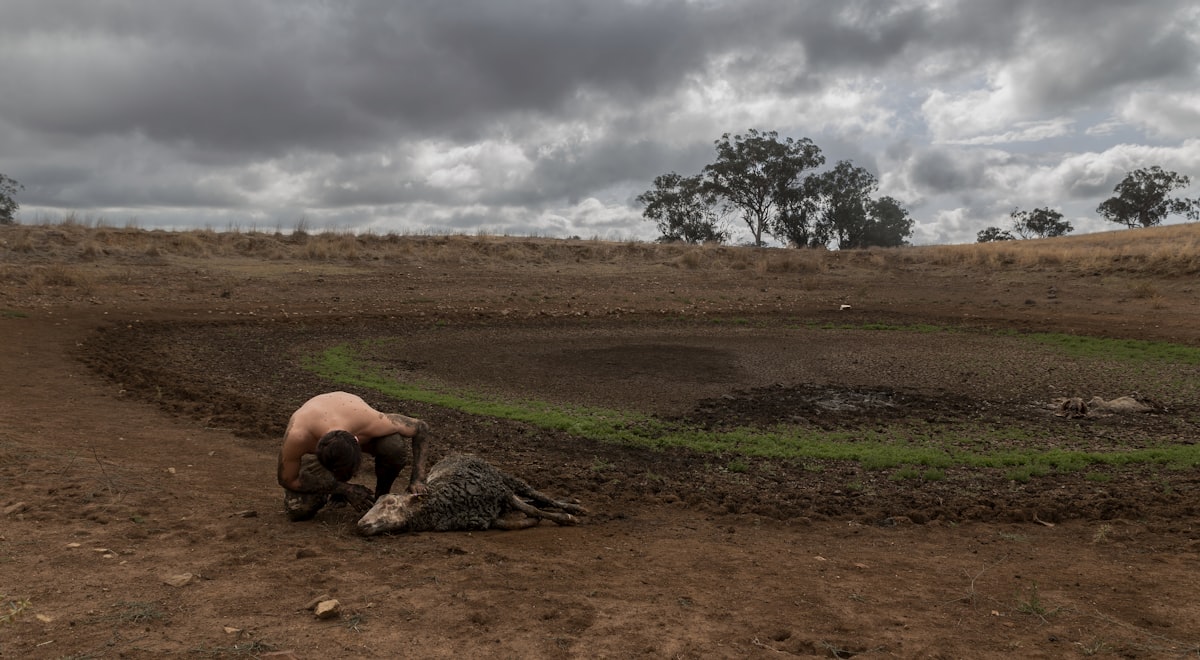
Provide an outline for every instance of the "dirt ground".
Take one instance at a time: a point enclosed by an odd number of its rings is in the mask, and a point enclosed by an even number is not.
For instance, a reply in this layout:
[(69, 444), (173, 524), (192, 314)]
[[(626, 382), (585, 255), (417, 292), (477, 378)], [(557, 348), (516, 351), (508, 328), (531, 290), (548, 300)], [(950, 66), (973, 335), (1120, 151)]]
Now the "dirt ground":
[[(334, 385), (301, 368), (316, 350), (363, 339), (373, 362), (397, 375), (493, 395), (633, 410), (711, 428), (787, 424), (865, 435), (877, 428), (1009, 428), (1046, 446), (1098, 450), (1145, 443), (1194, 444), (1200, 437), (1195, 363), (1132, 367), (1066, 357), (1020, 336), (1037, 330), (1200, 346), (1200, 288), (1193, 277), (1161, 277), (1149, 283), (1062, 269), (965, 270), (921, 264), (883, 268), (866, 254), (819, 272), (687, 268), (649, 258), (633, 259), (338, 260), (88, 255), (67, 264), (8, 251), (0, 310), (0, 658), (277, 657), (623, 657), (1200, 658), (1200, 471), (1151, 466), (1056, 472), (1022, 480), (1003, 470), (951, 468), (937, 479), (909, 479), (847, 461), (787, 461), (602, 445), (570, 435)], [(290, 412), (311, 395), (332, 389), (352, 389), (378, 408), (422, 417), (434, 427), (432, 459), (460, 451), (480, 455), (552, 495), (579, 498), (592, 512), (581, 527), (542, 525), (530, 530), (358, 537), (348, 508), (327, 508), (311, 523), (287, 523), (274, 476), (279, 439)], [(1055, 397), (1135, 394), (1163, 403), (1155, 414), (1069, 419), (1049, 410)], [(341, 615), (320, 621), (308, 607), (322, 595), (340, 601)], [(959, 332), (870, 330), (872, 323), (889, 327), (931, 325)], [(16, 271), (58, 273), (59, 280), (15, 277)]]

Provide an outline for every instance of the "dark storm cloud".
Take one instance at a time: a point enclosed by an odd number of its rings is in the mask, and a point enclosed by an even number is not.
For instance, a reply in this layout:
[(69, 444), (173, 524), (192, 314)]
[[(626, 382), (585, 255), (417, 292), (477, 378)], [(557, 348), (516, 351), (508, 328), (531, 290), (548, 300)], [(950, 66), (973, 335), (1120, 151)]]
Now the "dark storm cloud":
[(680, 174), (690, 175), (699, 173), (703, 166), (714, 159), (715, 151), (710, 141), (706, 140), (680, 148), (653, 141), (643, 140), (634, 142), (605, 142), (539, 159), (535, 168), (528, 178), (529, 188), (510, 191), (495, 200), (510, 204), (528, 204), (544, 198), (565, 199), (572, 205), (591, 192), (629, 181), (644, 182), (644, 189), (651, 189), (653, 179), (658, 175), (681, 168)]
[(283, 2), (21, 3), (5, 16), (4, 38), (19, 41), (1, 72), (25, 93), (3, 95), (0, 113), (27, 129), (76, 135), (140, 132), (166, 142), (272, 153), (293, 148), (357, 150), (373, 139), (394, 139), (411, 132), (447, 134), (468, 141), (487, 131), (487, 124), (508, 114), (557, 112), (582, 89), (600, 89), (610, 96), (634, 98), (668, 92), (686, 72), (702, 69), (711, 43), (695, 34), (696, 22), (683, 3), (636, 5), (557, 1), (551, 2), (440, 2), (324, 4)]
[(932, 193), (943, 193), (975, 189), (984, 182), (985, 166), (983, 162), (962, 156), (959, 152), (938, 148), (930, 148), (917, 153), (910, 162), (910, 175), (913, 182)]
[[(19, 42), (0, 71), (25, 93), (3, 95), (0, 112), (27, 129), (72, 135), (136, 132), (187, 148), (275, 153), (297, 148), (339, 152), (356, 150), (373, 141), (415, 133), (434, 133), (467, 142), (487, 133), (491, 124), (508, 116), (562, 114), (582, 91), (598, 92), (601, 99), (632, 104), (669, 93), (692, 76), (703, 73), (715, 57), (736, 52), (744, 76), (763, 75), (776, 46), (802, 44), (808, 60), (803, 69), (820, 73), (850, 66), (883, 65), (917, 40), (928, 39), (956, 21), (921, 8), (893, 10), (890, 3), (798, 3), (773, 0), (708, 7), (680, 1), (635, 3), (564, 0), (336, 3), (244, 1), (176, 2), (61, 2), (40, 0), (15, 3), (5, 14), (4, 38)], [(952, 29), (951, 38), (976, 39)]]
[(617, 96), (639, 97), (660, 94), (675, 86), (683, 74), (703, 68), (711, 44), (700, 38), (698, 21), (681, 2), (640, 4), (608, 2), (521, 0), (500, 3), (485, 0), (474, 2), (426, 2), (405, 4), (401, 10), (391, 3), (381, 3), (378, 12), (360, 12), (351, 18), (353, 61), (369, 63), (353, 73), (344, 89), (377, 116), (400, 114), (426, 122), (467, 122), (498, 112), (558, 110), (582, 89), (598, 89)]
[(1041, 3), (1027, 17), (1028, 29), (1021, 46), (1043, 55), (1019, 67), (1021, 96), (1026, 101), (1041, 107), (1058, 108), (1086, 103), (1106, 94), (1119, 94), (1131, 84), (1145, 85), (1174, 80), (1184, 83), (1196, 74), (1196, 62), (1200, 60), (1200, 42), (1197, 24), (1176, 13), (1183, 9), (1175, 2), (1093, 2), (1089, 0), (1073, 0), (1060, 3)]

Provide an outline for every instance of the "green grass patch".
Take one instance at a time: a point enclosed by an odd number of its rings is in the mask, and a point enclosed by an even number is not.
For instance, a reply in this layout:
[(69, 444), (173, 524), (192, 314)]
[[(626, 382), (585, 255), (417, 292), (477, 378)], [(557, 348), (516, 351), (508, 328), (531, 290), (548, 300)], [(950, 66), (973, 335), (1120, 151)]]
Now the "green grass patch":
[(1200, 364), (1200, 348), (1196, 348), (1167, 342), (1125, 339), (1111, 339), (1053, 333), (1034, 333), (1027, 336), (1034, 341), (1054, 347), (1073, 357), (1077, 357), (1140, 362), (1167, 362), (1185, 364)]
[[(968, 424), (954, 424), (930, 428), (901, 424), (879, 429), (852, 431), (832, 431), (784, 426), (768, 429), (741, 427), (719, 432), (677, 424), (634, 412), (591, 407), (558, 405), (536, 400), (508, 401), (463, 391), (451, 392), (427, 383), (398, 381), (359, 357), (357, 346), (367, 349), (379, 342), (337, 345), (307, 359), (303, 366), (317, 375), (334, 382), (373, 390), (393, 398), (441, 406), (472, 414), (507, 419), (600, 442), (656, 449), (682, 446), (703, 453), (776, 459), (853, 461), (870, 471), (900, 468), (891, 479), (942, 480), (950, 467), (991, 468), (1004, 470), (1010, 479), (1021, 483), (1054, 472), (1073, 472), (1095, 467), (1117, 467), (1134, 464), (1155, 464), (1175, 468), (1200, 467), (1200, 445), (1174, 445), (1124, 450), (1093, 451), (1046, 449), (1024, 429), (974, 427)], [(734, 457), (725, 465), (730, 472), (745, 472), (750, 466)]]
[[(1038, 343), (1054, 347), (1073, 357), (1140, 362), (1169, 362), (1183, 364), (1200, 364), (1200, 348), (1168, 342), (1128, 339), (1114, 339), (1056, 333), (1021, 333), (1009, 330), (990, 330), (991, 334), (1028, 339)], [(827, 323), (808, 323), (807, 327), (830, 330), (854, 330), (899, 331), (921, 333), (960, 332), (957, 328), (927, 324), (906, 324), (900, 325), (876, 322), (856, 323)]]

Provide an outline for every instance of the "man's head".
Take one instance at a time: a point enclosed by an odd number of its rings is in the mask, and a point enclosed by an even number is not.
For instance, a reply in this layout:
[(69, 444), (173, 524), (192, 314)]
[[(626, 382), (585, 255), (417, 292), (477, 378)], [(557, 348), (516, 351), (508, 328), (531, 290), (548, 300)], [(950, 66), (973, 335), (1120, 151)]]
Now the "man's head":
[(359, 466), (362, 454), (361, 449), (354, 435), (344, 430), (335, 430), (327, 433), (319, 439), (316, 450), (316, 456), (321, 465), (331, 472), (340, 481), (347, 481), (353, 477)]

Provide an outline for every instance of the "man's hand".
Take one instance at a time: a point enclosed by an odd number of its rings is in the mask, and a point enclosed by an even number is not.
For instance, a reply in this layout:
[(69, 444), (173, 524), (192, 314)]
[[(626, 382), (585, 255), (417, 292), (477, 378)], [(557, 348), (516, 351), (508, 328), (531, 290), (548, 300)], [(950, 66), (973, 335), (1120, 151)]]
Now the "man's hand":
[(374, 504), (374, 495), (370, 489), (359, 484), (354, 484), (342, 483), (338, 489), (338, 493), (345, 497), (348, 503), (359, 513), (363, 513), (369, 510)]
[(427, 493), (428, 489), (426, 484), (421, 481), (410, 483), (407, 488), (407, 491), (412, 494), (421, 495)]

